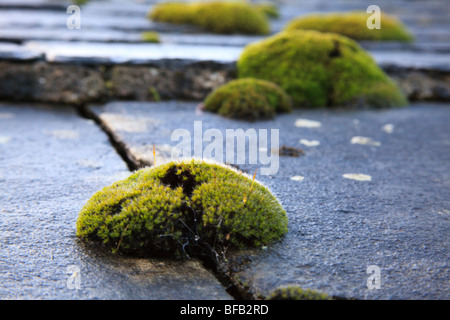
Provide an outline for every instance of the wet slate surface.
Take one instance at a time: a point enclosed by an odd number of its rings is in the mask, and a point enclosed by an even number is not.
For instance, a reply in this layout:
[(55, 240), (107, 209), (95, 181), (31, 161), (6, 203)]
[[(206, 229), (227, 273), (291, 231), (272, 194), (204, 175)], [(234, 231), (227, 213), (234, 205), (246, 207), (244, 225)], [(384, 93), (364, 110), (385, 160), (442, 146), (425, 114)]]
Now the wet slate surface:
[(77, 239), (75, 223), (80, 209), (93, 193), (105, 186), (129, 175), (127, 167), (112, 147), (106, 136), (92, 121), (81, 118), (73, 110), (62, 107), (54, 108), (44, 106), (16, 105), (0, 103), (0, 299), (227, 299), (231, 298), (212, 274), (197, 261), (171, 261), (155, 259), (140, 259), (114, 255), (84, 244)]
[[(237, 61), (244, 47), (233, 46), (215, 45), (202, 46), (186, 44), (153, 44), (137, 43), (133, 44), (113, 43), (91, 43), (51, 41), (29, 41), (22, 46), (23, 50), (30, 55), (44, 55), (46, 61), (60, 63), (79, 63), (100, 64), (104, 63), (113, 64), (156, 64), (165, 60), (167, 65), (175, 65), (181, 62), (186, 63), (196, 61), (212, 61), (222, 63), (233, 63)], [(371, 54), (380, 67), (393, 66), (401, 68), (413, 68), (449, 72), (450, 55), (444, 53), (426, 52), (419, 51), (415, 52), (372, 50)]]
[(204, 61), (212, 61), (222, 63), (234, 63), (242, 50), (240, 47), (226, 46), (219, 45), (215, 46), (210, 45), (205, 47), (192, 45), (164, 44), (153, 44), (141, 43), (133, 44), (111, 43), (92, 43), (49, 41), (31, 41), (24, 44), (23, 48), (28, 51), (41, 53), (45, 55), (47, 61), (51, 62), (64, 63), (78, 62), (96, 64), (106, 63), (115, 64), (153, 64), (162, 61), (166, 61), (170, 64), (175, 65), (181, 62)]
[(41, 52), (29, 50), (25, 49), (23, 46), (13, 43), (0, 43), (0, 59), (5, 60), (12, 60), (19, 61), (23, 62), (28, 61), (43, 60), (44, 56)]
[[(11, 49), (4, 44), (4, 51), (6, 55), (9, 51), (12, 58), (17, 51), (17, 59), (35, 58), (42, 55), (48, 62), (81, 62), (85, 63), (142, 64), (154, 63), (163, 60), (173, 60), (175, 65), (178, 61), (212, 61), (228, 63), (237, 61), (244, 47), (221, 45), (213, 45), (201, 46), (189, 44), (180, 44), (172, 43), (154, 44), (136, 43), (132, 44), (114, 43), (103, 43), (93, 42), (89, 43), (54, 41), (30, 41), (21, 46), (11, 45)], [(443, 53), (416, 51), (407, 52), (398, 49), (394, 50), (371, 50), (371, 54), (380, 66), (392, 65), (400, 67), (448, 71), (450, 60), (450, 55)]]
[[(233, 275), (250, 285), (250, 291), (256, 295), (265, 295), (280, 285), (294, 284), (323, 291), (338, 297), (368, 299), (449, 299), (448, 261), (450, 196), (449, 167), (450, 142), (448, 105), (417, 104), (406, 109), (385, 111), (297, 111), (271, 121), (249, 124), (196, 112), (197, 103), (178, 103), (145, 104), (121, 102), (93, 108), (108, 128), (139, 163), (152, 163), (152, 145), (157, 144), (158, 160), (171, 151), (170, 133), (175, 129), (184, 128), (192, 131), (194, 120), (202, 120), (205, 128), (280, 128), (280, 144), (304, 149), (305, 155), (297, 158), (283, 157), (276, 176), (257, 176), (272, 189), (288, 210), (291, 230), (283, 241), (266, 249), (242, 254), (251, 260), (244, 264), (238, 263)], [(0, 108), (0, 197), (1, 203), (0, 298), (37, 298), (162, 299), (171, 298), (212, 299), (229, 297), (217, 281), (195, 261), (185, 262), (135, 259), (108, 255), (78, 243), (74, 235), (74, 222), (81, 206), (95, 191), (125, 175), (126, 167), (112, 149), (103, 133), (90, 122), (82, 120), (70, 111), (16, 108), (2, 104)], [(245, 45), (260, 38), (249, 36), (219, 36), (206, 34), (197, 29), (150, 22), (145, 15), (154, 1), (99, 1), (93, 1), (83, 8), (83, 30), (67, 30), (65, 9), (69, 3), (43, 0), (0, 0), (0, 39), (9, 42), (0, 44), (0, 59), (21, 61), (40, 60), (67, 63), (114, 63), (143, 64), (163, 61), (179, 65), (180, 61), (205, 60), (218, 61), (227, 65), (235, 60)], [(362, 43), (383, 67), (425, 68), (448, 72), (449, 7), (445, 1), (386, 1), (377, 2), (383, 11), (398, 15), (415, 34), (416, 42), (412, 44), (386, 43)], [(298, 15), (313, 12), (363, 10), (373, 3), (369, 1), (344, 1), (286, 0), (281, 8), (281, 19), (272, 21), (272, 32), (280, 31), (287, 21)], [(381, 271), (382, 289), (367, 291), (368, 265), (378, 265)], [(162, 45), (139, 44), (141, 32), (150, 29), (161, 31)], [(66, 286), (74, 266), (80, 268), (81, 290), (71, 290)], [(293, 125), (298, 117), (322, 122), (320, 128), (300, 128)], [(370, 137), (381, 145), (375, 146), (351, 144), (351, 139), (357, 136)], [(353, 181), (342, 176), (349, 173), (371, 175), (371, 181)], [(300, 143), (300, 138), (321, 143), (311, 148)], [(244, 165), (240, 168), (252, 173), (256, 167)], [(393, 124), (393, 132), (387, 130), (386, 124)], [(229, 261), (237, 261), (241, 256), (235, 255)]]
[[(123, 1), (98, 1), (92, 0), (82, 7), (83, 21), (83, 28), (90, 30), (102, 30), (105, 34), (112, 30), (142, 31), (151, 29), (163, 32), (178, 32), (182, 35), (188, 33), (204, 33), (199, 29), (152, 22), (146, 18), (146, 13), (151, 10), (152, 5), (163, 0), (157, 0), (139, 1), (135, 0)], [(445, 41), (449, 35), (448, 28), (449, 22), (447, 18), (449, 11), (445, 1), (434, 0), (425, 2), (404, 0), (398, 1), (381, 0), (376, 3), (384, 12), (399, 16), (418, 37), (418, 40), (431, 39), (435, 41)], [(2, 30), (14, 29), (24, 27), (35, 27), (42, 30), (54, 30), (56, 35), (57, 29), (65, 29), (65, 23), (68, 16), (64, 9), (71, 3), (67, 1), (45, 1), (39, 0), (21, 1), (1, 0), (0, 5), (2, 12), (0, 13)], [(365, 11), (373, 2), (366, 0), (320, 1), (314, 0), (304, 1), (288, 0), (278, 4), (280, 12), (280, 19), (271, 19), (272, 32), (279, 32), (289, 20), (301, 15), (318, 12), (346, 11), (355, 10)], [(36, 17), (42, 17), (38, 21)]]
[[(91, 1), (82, 8), (82, 28), (78, 30), (68, 30), (66, 26), (67, 13), (62, 8), (70, 3), (37, 0), (12, 2), (8, 0), (0, 1), (0, 40), (23, 44), (19, 52), (0, 47), (0, 51), (9, 56), (16, 52), (17, 59), (37, 52), (30, 46), (29, 41), (38, 41), (39, 52), (48, 61), (71, 62), (98, 62), (147, 63), (154, 59), (155, 54), (163, 59), (188, 59), (193, 55), (200, 59), (211, 60), (222, 59), (225, 54), (228, 59), (234, 59), (244, 46), (261, 38), (257, 36), (229, 35), (212, 35), (192, 27), (151, 22), (145, 15), (157, 1)], [(393, 43), (363, 43), (363, 46), (370, 50), (381, 63), (393, 64), (402, 67), (424, 67), (448, 71), (440, 67), (444, 64), (449, 64), (448, 55), (450, 48), (448, 44), (450, 38), (448, 16), (448, 7), (443, 1), (429, 1), (425, 3), (416, 1), (380, 1), (378, 4), (383, 11), (398, 16), (416, 36), (416, 40), (413, 44)], [(281, 31), (288, 21), (300, 15), (316, 12), (364, 10), (373, 3), (369, 1), (345, 1), (285, 1), (279, 6), (281, 15), (279, 19), (271, 20), (272, 34)], [(136, 43), (141, 42), (141, 32), (151, 30), (160, 32), (163, 45), (148, 47), (142, 46), (136, 47)], [(120, 44), (111, 51), (101, 45), (107, 42)], [(421, 55), (425, 50), (428, 55)], [(59, 44), (51, 43), (60, 40)], [(169, 52), (165, 46), (171, 47)]]
[[(305, 155), (300, 157), (281, 157), (279, 172), (271, 176), (256, 175), (258, 179), (270, 187), (289, 213), (289, 232), (283, 241), (267, 248), (244, 254), (250, 261), (234, 268), (234, 276), (249, 284), (252, 294), (265, 296), (278, 286), (295, 284), (302, 287), (316, 289), (338, 297), (364, 299), (449, 299), (449, 291), (450, 179), (450, 130), (448, 126), (450, 118), (449, 104), (417, 104), (402, 109), (365, 111), (297, 110), (291, 114), (278, 116), (275, 120), (251, 123), (226, 119), (212, 114), (199, 112), (196, 103), (147, 103), (115, 102), (102, 107), (96, 106), (91, 109), (105, 122), (131, 153), (142, 157), (142, 151), (151, 163), (152, 144), (174, 146), (179, 142), (170, 139), (173, 130), (182, 128), (193, 132), (194, 121), (202, 120), (203, 129), (216, 128), (223, 132), (227, 129), (280, 129), (280, 145), (304, 149)], [(368, 290), (366, 284), (368, 276), (366, 272), (368, 265), (377, 265), (381, 271), (381, 290)], [(308, 128), (295, 126), (298, 119), (312, 120), (320, 123), (319, 127)], [(371, 176), (371, 182), (346, 179), (344, 174), (361, 174)], [(310, 147), (300, 143), (301, 139), (320, 142), (318, 146)], [(253, 173), (257, 165), (240, 165), (241, 169)], [(350, 143), (368, 140), (354, 137), (368, 137), (373, 145)], [(139, 126), (129, 126), (131, 119), (140, 119)], [(229, 261), (238, 261), (241, 255), (235, 255)]]

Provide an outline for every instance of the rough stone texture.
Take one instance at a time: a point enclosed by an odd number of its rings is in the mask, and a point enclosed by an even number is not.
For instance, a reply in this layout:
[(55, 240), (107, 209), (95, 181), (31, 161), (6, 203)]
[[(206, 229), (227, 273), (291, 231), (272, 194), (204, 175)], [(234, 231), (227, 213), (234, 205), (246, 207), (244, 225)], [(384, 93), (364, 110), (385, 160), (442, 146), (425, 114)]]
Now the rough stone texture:
[(57, 103), (82, 103), (88, 101), (96, 101), (103, 97), (105, 90), (105, 84), (100, 71), (101, 67), (50, 64), (43, 62), (35, 62), (31, 64), (0, 61), (0, 98), (19, 101), (28, 100)]
[(450, 98), (450, 73), (428, 70), (400, 70), (394, 67), (392, 70), (388, 68), (387, 72), (400, 86), (409, 98), (411, 100), (444, 100), (448, 101)]
[[(186, 62), (181, 68), (179, 60), (172, 62), (166, 61), (165, 66), (151, 65), (109, 65), (57, 64), (42, 62), (27, 62), (0, 61), (0, 99), (4, 99), (20, 101), (31, 101), (81, 104), (90, 102), (119, 99), (124, 100), (153, 101), (160, 99), (166, 100), (171, 99), (203, 100), (212, 90), (235, 78), (236, 74), (234, 63), (225, 64), (212, 62)], [(428, 69), (402, 68), (389, 64), (384, 67), (385, 71), (397, 82), (411, 100), (448, 100), (450, 96), (450, 79), (447, 71)]]
[(155, 100), (155, 96), (151, 89), (154, 88), (159, 95), (161, 99), (175, 98), (176, 87), (176, 83), (173, 82), (174, 72), (166, 69), (162, 70), (152, 67), (126, 66), (116, 66), (112, 68), (110, 84), (111, 82), (112, 95), (118, 97), (119, 99), (142, 100)]
[[(202, 99), (214, 89), (232, 79), (235, 70), (229, 65), (218, 65), (208, 62), (189, 65), (182, 69), (177, 68), (175, 69), (151, 67), (139, 66), (113, 66), (111, 73), (111, 78), (112, 96), (121, 99), (148, 101), (153, 101), (158, 98), (165, 99), (182, 99), (197, 100)], [(157, 93), (157, 97), (155, 97), (155, 89)]]
[[(210, 128), (219, 129), (224, 135), (225, 129), (280, 129), (280, 146), (301, 147), (304, 151), (303, 157), (281, 157), (279, 173), (271, 176), (256, 175), (258, 179), (270, 187), (289, 214), (289, 232), (284, 240), (267, 248), (229, 255), (225, 270), (250, 297), (264, 297), (277, 287), (283, 285), (294, 285), (319, 290), (336, 297), (364, 299), (448, 299), (450, 290), (448, 257), (450, 228), (449, 212), (450, 204), (450, 153), (449, 106), (442, 104), (419, 104), (401, 109), (370, 111), (353, 111), (327, 110), (295, 111), (291, 114), (281, 115), (274, 120), (250, 123), (222, 118), (214, 114), (200, 112), (196, 103), (178, 103), (174, 102), (146, 103), (118, 102), (91, 108), (98, 116), (115, 114), (125, 118), (146, 119), (147, 123), (134, 132), (103, 118), (104, 124), (110, 128), (134, 157), (141, 157), (133, 149), (147, 146), (147, 159), (153, 159), (151, 145), (175, 147), (179, 141), (171, 141), (171, 134), (176, 129), (186, 129), (193, 135), (194, 121), (202, 121), (203, 132)], [(381, 290), (368, 290), (366, 284), (368, 278), (367, 269), (369, 265), (378, 265), (381, 271)], [(301, 139), (320, 141), (319, 145), (308, 147), (299, 143)], [(240, 169), (252, 173), (260, 166), (250, 165), (239, 165)], [(310, 121), (295, 121), (300, 118), (315, 121), (312, 127)], [(371, 142), (355, 144), (356, 140)], [(347, 179), (362, 177), (362, 181)]]
[(84, 66), (70, 65), (52, 65), (41, 63), (34, 65), (34, 71), (37, 77), (37, 82), (35, 86), (34, 97), (37, 101), (78, 103), (88, 101), (97, 100), (101, 98), (104, 93), (105, 85), (98, 68), (93, 68)]
[(43, 62), (24, 63), (5, 61), (0, 61), (0, 99), (6, 99), (20, 101), (31, 101), (80, 104), (108, 99), (128, 99), (150, 101), (160, 99), (202, 99), (212, 90), (234, 77), (233, 64), (226, 65), (218, 64), (212, 62), (187, 63), (185, 69), (180, 69), (176, 63), (174, 67), (169, 68), (153, 66), (137, 66), (121, 65), (115, 66), (68, 64), (55, 64)]
[[(0, 99), (31, 100), (46, 102), (83, 103), (109, 99), (128, 99), (152, 101), (159, 97), (163, 99), (202, 99), (214, 88), (233, 77), (235, 71), (233, 66), (244, 46), (263, 37), (241, 35), (216, 35), (203, 32), (195, 28), (156, 23), (147, 19), (146, 14), (158, 0), (140, 1), (136, 0), (120, 1), (91, 1), (82, 7), (82, 29), (70, 31), (65, 25), (68, 15), (64, 9), (70, 3), (39, 0), (0, 0), (0, 40), (8, 42), (0, 44)], [(368, 49), (382, 68), (396, 80), (412, 100), (448, 100), (450, 82), (448, 78), (450, 59), (449, 7), (441, 1), (397, 1), (381, 0), (377, 3), (384, 12), (398, 16), (416, 36), (415, 43), (381, 42), (361, 42), (362, 46)], [(364, 10), (372, 4), (369, 0), (347, 1), (287, 0), (279, 3), (281, 15), (279, 19), (271, 21), (273, 33), (280, 31), (289, 20), (299, 15), (317, 12)], [(150, 30), (159, 31), (162, 40), (162, 44), (149, 44), (141, 42), (141, 32)], [(61, 65), (73, 65), (66, 68)]]
[[(62, 107), (52, 108), (45, 106), (13, 105), (2, 103), (0, 107), (0, 244), (0, 299), (230, 299), (221, 284), (197, 261), (170, 261), (158, 259), (140, 259), (115, 255), (79, 241), (76, 235), (75, 223), (81, 208), (94, 192), (129, 175), (127, 167), (111, 146), (106, 136), (93, 121), (80, 118), (73, 110)], [(79, 290), (75, 285), (74, 278), (79, 280)]]

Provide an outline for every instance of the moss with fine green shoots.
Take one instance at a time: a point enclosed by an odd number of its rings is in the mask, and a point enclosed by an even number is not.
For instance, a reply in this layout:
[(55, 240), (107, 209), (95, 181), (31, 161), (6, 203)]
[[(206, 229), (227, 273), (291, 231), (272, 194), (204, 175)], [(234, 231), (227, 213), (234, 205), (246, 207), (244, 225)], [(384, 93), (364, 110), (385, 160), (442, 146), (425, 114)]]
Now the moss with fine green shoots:
[(276, 289), (272, 292), (268, 299), (271, 300), (332, 300), (328, 295), (314, 290), (308, 289), (303, 289), (296, 286), (289, 286)]
[(209, 2), (190, 2), (186, 3), (180, 2), (169, 2), (156, 4), (147, 16), (153, 21), (177, 24), (192, 24), (212, 33), (225, 34), (241, 33), (244, 34), (258, 34), (263, 35), (269, 33), (269, 25), (265, 14), (262, 10), (244, 2), (232, 1), (228, 2), (214, 1)]
[(286, 213), (278, 201), (264, 185), (230, 167), (216, 163), (198, 160), (185, 160), (172, 162), (139, 170), (126, 179), (115, 183), (97, 192), (83, 207), (77, 221), (77, 235), (82, 239), (100, 242), (114, 251), (144, 255), (165, 255), (179, 257), (184, 255), (221, 254), (229, 247), (239, 248), (265, 245), (281, 238), (287, 231), (287, 218)]
[(215, 112), (226, 117), (250, 121), (273, 118), (276, 113), (290, 112), (292, 103), (290, 97), (277, 85), (271, 82), (258, 79), (246, 78), (231, 81), (213, 91), (205, 100), (204, 104), (207, 111)]
[(152, 31), (146, 31), (141, 34), (142, 39), (144, 42), (153, 43), (160, 43), (160, 38), (159, 33)]
[(404, 41), (409, 42), (415, 39), (402, 22), (396, 18), (387, 14), (382, 13), (380, 19), (381, 29), (369, 29), (367, 26), (367, 21), (371, 14), (365, 12), (355, 11), (354, 12), (342, 13), (312, 14), (296, 18), (289, 22), (285, 28), (286, 31), (299, 30), (314, 30), (324, 32), (332, 32), (347, 36), (353, 39), (358, 40), (389, 41)]
[(292, 99), (295, 107), (336, 107), (340, 106), (353, 107), (385, 107), (402, 106), (407, 103), (406, 98), (399, 88), (378, 66), (369, 53), (364, 50), (352, 39), (333, 33), (324, 33), (316, 31), (297, 30), (281, 33), (249, 45), (243, 51), (237, 64), (239, 78), (251, 77), (271, 81), (279, 85)]

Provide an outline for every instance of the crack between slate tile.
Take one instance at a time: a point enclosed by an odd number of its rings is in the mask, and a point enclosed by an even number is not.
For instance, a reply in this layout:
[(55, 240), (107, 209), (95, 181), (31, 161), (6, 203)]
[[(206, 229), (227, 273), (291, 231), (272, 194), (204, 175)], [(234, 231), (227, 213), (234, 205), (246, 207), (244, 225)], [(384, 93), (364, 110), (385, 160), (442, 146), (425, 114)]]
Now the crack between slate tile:
[(77, 105), (76, 109), (79, 115), (84, 118), (94, 121), (100, 128), (108, 137), (110, 143), (117, 153), (122, 159), (126, 164), (128, 168), (131, 172), (135, 171), (146, 166), (146, 164), (140, 161), (134, 157), (125, 144), (110, 128), (106, 126), (100, 118), (85, 105)]
[[(136, 159), (129, 150), (125, 144), (111, 129), (106, 126), (100, 118), (85, 105), (78, 105), (74, 107), (80, 117), (94, 121), (108, 137), (110, 143), (117, 153), (127, 165), (127, 166), (130, 171), (135, 171), (147, 165), (149, 165)], [(257, 300), (257, 298), (237, 281), (233, 277), (229, 271), (230, 267), (227, 263), (221, 263), (210, 260), (204, 259), (200, 259), (204, 268), (213, 274), (216, 279), (224, 288), (227, 293), (236, 300)]]
[[(265, 298), (257, 295), (256, 293), (251, 290), (250, 286), (246, 286), (236, 279), (231, 270), (233, 269), (232, 265), (227, 262), (216, 261), (202, 257), (199, 257), (203, 267), (210, 272), (223, 287), (228, 294), (236, 300), (264, 300)], [(118, 154), (127, 165), (130, 171), (135, 171), (148, 165), (147, 163), (138, 160), (134, 157), (125, 144), (109, 127), (105, 125), (101, 119), (85, 105), (76, 105), (75, 109), (80, 117), (94, 121), (107, 136), (112, 146)], [(332, 296), (332, 300), (354, 300), (354, 298), (349, 298), (338, 296)]]

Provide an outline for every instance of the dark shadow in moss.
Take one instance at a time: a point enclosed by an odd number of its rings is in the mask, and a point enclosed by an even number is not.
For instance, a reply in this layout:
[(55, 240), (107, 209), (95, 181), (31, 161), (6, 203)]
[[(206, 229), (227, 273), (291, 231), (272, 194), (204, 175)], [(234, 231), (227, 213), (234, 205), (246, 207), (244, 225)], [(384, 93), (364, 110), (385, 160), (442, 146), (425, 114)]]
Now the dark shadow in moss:
[(184, 193), (187, 197), (191, 197), (194, 189), (198, 184), (194, 177), (189, 170), (180, 166), (172, 166), (167, 170), (166, 175), (162, 178), (160, 180), (164, 185), (168, 186), (172, 189), (175, 189), (179, 187), (182, 187)]

